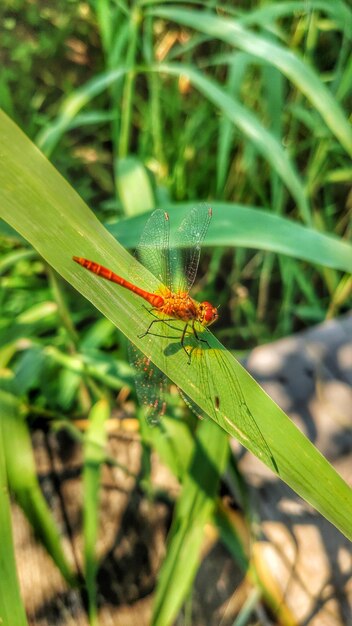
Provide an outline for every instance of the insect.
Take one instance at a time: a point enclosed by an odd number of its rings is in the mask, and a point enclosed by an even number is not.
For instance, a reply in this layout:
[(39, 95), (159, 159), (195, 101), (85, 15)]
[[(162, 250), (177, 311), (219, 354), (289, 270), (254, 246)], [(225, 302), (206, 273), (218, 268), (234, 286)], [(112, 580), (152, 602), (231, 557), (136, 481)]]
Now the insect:
[[(150, 312), (154, 317), (145, 332), (139, 335), (140, 338), (152, 333), (153, 327), (160, 322), (167, 323), (177, 319), (185, 322), (181, 335), (181, 345), (187, 355), (189, 365), (191, 361), (191, 349), (186, 349), (185, 338), (188, 331), (192, 332), (198, 341), (206, 342), (197, 331), (197, 325), (204, 328), (208, 327), (218, 319), (218, 309), (208, 301), (198, 302), (188, 294), (194, 282), (198, 266), (201, 244), (205, 236), (213, 212), (210, 207), (201, 206), (194, 209), (181, 225), (179, 232), (184, 233), (188, 236), (190, 247), (185, 272), (181, 271), (181, 267), (176, 267), (176, 259), (175, 250), (170, 250), (169, 243), (169, 214), (160, 210), (155, 211), (147, 224), (138, 250), (143, 250), (142, 255), (145, 266), (150, 267), (155, 251), (159, 249), (164, 258), (159, 258), (160, 266), (157, 271), (157, 275), (164, 283), (155, 292), (150, 292), (143, 289), (136, 284), (116, 274), (111, 270), (93, 261), (80, 257), (74, 256), (73, 260), (91, 272), (105, 279), (115, 283), (131, 291), (151, 305)], [(149, 239), (149, 259), (146, 253), (147, 247), (145, 243)], [(162, 277), (160, 267), (165, 268)], [(172, 288), (173, 282), (177, 284)]]
[[(206, 329), (218, 319), (218, 309), (207, 301), (199, 302), (190, 296), (190, 290), (193, 285), (198, 267), (201, 247), (212, 217), (212, 210), (204, 204), (192, 209), (184, 219), (170, 242), (170, 221), (167, 213), (160, 209), (153, 212), (146, 225), (136, 252), (138, 258), (157, 280), (157, 288), (144, 289), (138, 285), (146, 278), (138, 275), (138, 263), (133, 266), (131, 282), (96, 262), (74, 255), (73, 260), (91, 272), (134, 293), (147, 303), (153, 319), (139, 337), (157, 335), (169, 339), (164, 328), (176, 330), (176, 338), (187, 356), (187, 362), (194, 367), (196, 383), (188, 381), (198, 397), (202, 397), (206, 405), (206, 412), (227, 430), (229, 425), (237, 438), (259, 456), (268, 460), (275, 467), (270, 449), (246, 402), (238, 375), (233, 367), (240, 367), (231, 355), (219, 344), (214, 349), (204, 337)], [(130, 361), (137, 372), (136, 385), (137, 395), (141, 405), (145, 407), (148, 423), (157, 424), (166, 410), (167, 377), (153, 362), (134, 345), (130, 343)], [(199, 417), (205, 412), (187, 396), (181, 392), (187, 404)], [(222, 386), (219, 390), (212, 374), (215, 365), (221, 372)], [(179, 371), (180, 379), (187, 379), (187, 372)], [(165, 368), (167, 372), (167, 357), (163, 354)]]

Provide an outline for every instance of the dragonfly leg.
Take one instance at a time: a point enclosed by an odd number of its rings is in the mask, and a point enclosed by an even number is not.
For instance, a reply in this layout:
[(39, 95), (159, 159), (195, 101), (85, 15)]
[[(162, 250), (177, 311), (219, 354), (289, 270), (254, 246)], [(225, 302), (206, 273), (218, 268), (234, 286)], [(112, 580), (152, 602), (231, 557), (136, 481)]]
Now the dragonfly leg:
[(191, 362), (192, 348), (188, 351), (185, 345), (185, 338), (189, 324), (187, 323), (186, 323), (183, 330), (181, 338), (181, 345), (186, 354), (188, 358), (188, 364), (190, 365)]
[[(155, 319), (155, 321), (163, 322), (170, 328), (177, 331), (180, 329), (178, 328), (173, 326), (169, 323), (175, 321), (175, 319), (174, 318), (166, 319), (159, 318), (158, 315), (153, 312), (154, 311), (160, 312), (159, 311), (159, 309), (154, 307), (150, 308), (145, 305), (142, 305), (145, 310), (152, 315)], [(150, 327), (150, 326), (149, 326), (147, 331), (146, 332), (147, 335)]]
[[(186, 323), (184, 327), (183, 332), (181, 338), (181, 343), (182, 347), (186, 353), (188, 358), (188, 364), (192, 363), (191, 362), (191, 359), (192, 353), (194, 349), (194, 346), (189, 349), (191, 350), (187, 350), (185, 346), (185, 337), (188, 331), (189, 323)], [(210, 345), (207, 340), (202, 338), (198, 333), (195, 327), (194, 321), (193, 320), (191, 327), (191, 331), (196, 339), (198, 341), (206, 344), (209, 349)]]
[(199, 336), (198, 332), (197, 332), (193, 321), (192, 328), (192, 330), (194, 335), (196, 339), (196, 340), (201, 342), (206, 343), (206, 344), (210, 349), (210, 345), (207, 340)]
[[(161, 319), (157, 318), (153, 320), (152, 320), (149, 325), (147, 329), (144, 333), (138, 335), (138, 338), (142, 338), (149, 334), (152, 334), (150, 331), (153, 325), (157, 323), (164, 322), (168, 323), (166, 322), (174, 321), (174, 319), (173, 318), (167, 319)], [(162, 336), (164, 335), (159, 335)]]
[(153, 307), (151, 308), (150, 308), (143, 304), (143, 308), (149, 312), (154, 318), (159, 319), (158, 316), (152, 311), (158, 311), (158, 309)]

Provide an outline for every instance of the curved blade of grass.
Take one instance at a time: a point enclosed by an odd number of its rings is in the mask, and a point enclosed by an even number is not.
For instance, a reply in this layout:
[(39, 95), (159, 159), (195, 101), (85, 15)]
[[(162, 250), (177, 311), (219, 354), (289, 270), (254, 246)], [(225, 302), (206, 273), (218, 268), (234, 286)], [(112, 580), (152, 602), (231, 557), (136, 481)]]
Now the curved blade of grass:
[[(38, 482), (29, 431), (20, 409), (20, 405), (13, 396), (12, 411), (2, 412), (2, 430), (4, 442), (6, 465), (8, 474), (9, 484), (26, 516), (50, 555), (66, 580), (71, 586), (76, 584), (76, 579), (63, 551), (59, 533), (41, 490)], [(6, 392), (0, 391), (1, 398), (6, 402)]]
[(161, 428), (151, 428), (146, 420), (141, 421), (140, 425), (143, 441), (147, 442), (158, 454), (163, 463), (168, 466), (175, 476), (182, 482), (182, 478), (189, 466), (190, 460), (194, 450), (194, 438), (193, 433), (187, 421), (171, 418), (165, 415), (162, 421)]
[[(254, 207), (246, 207), (242, 205), (216, 201), (210, 204), (213, 209), (213, 215), (211, 227), (206, 236), (205, 245), (209, 246), (240, 247), (246, 247), (265, 250), (287, 255), (313, 263), (352, 273), (352, 245), (332, 235), (324, 234), (299, 224), (294, 221)], [(133, 248), (137, 246), (145, 221), (145, 216), (139, 216), (132, 219), (121, 221), (113, 225), (108, 226), (109, 231), (126, 247)], [(195, 202), (185, 202), (168, 207), (171, 217), (170, 224), (172, 229), (176, 228)]]
[(257, 8), (238, 18), (238, 22), (246, 26), (255, 24), (256, 25), (263, 26), (287, 15), (296, 14), (300, 12), (304, 15), (310, 14), (314, 11), (321, 11), (327, 13), (336, 20), (342, 30), (345, 30), (347, 36), (352, 37), (352, 12), (348, 7), (346, 3), (341, 0), (334, 0), (333, 4), (330, 0), (310, 0), (308, 5), (307, 0), (297, 0), (287, 1), (284, 2), (271, 4)]
[(177, 503), (172, 525), (168, 538), (168, 547), (165, 559), (160, 571), (154, 602), (152, 622), (153, 626), (162, 626), (173, 623), (182, 604), (185, 600), (189, 592), (199, 564), (205, 524), (212, 514), (216, 505), (216, 498), (220, 477), (225, 469), (229, 451), (228, 437), (218, 426), (210, 421), (201, 423), (198, 429), (194, 452), (190, 465), (184, 479), (182, 493)]
[(151, 183), (146, 170), (140, 160), (129, 155), (127, 158), (117, 159), (116, 169), (117, 177), (117, 187), (119, 195), (125, 215), (134, 215), (145, 212), (155, 207), (155, 201)]
[(83, 495), (83, 529), (84, 543), (85, 577), (87, 587), (89, 610), (90, 626), (94, 626), (98, 623), (97, 618), (96, 575), (98, 567), (96, 552), (96, 545), (98, 530), (98, 524), (100, 477), (101, 466), (105, 461), (106, 457), (105, 448), (107, 436), (105, 429), (105, 423), (110, 413), (109, 404), (103, 399), (93, 407), (89, 416), (89, 426), (84, 441)]
[[(216, 184), (217, 193), (221, 196), (228, 173), (230, 162), (231, 149), (233, 142), (233, 138), (235, 131), (234, 127), (231, 121), (228, 117), (224, 117), (219, 123), (219, 135), (217, 161), (217, 186)], [(248, 63), (251, 57), (245, 53), (238, 52), (234, 54), (233, 62), (229, 66), (228, 77), (226, 83), (226, 89), (232, 96), (237, 98), (239, 93), (243, 78), (247, 69)]]
[(191, 83), (207, 98), (230, 120), (235, 124), (254, 145), (260, 154), (269, 162), (288, 188), (296, 201), (304, 220), (309, 223), (311, 221), (309, 208), (302, 182), (296, 172), (293, 164), (279, 142), (261, 123), (254, 114), (232, 97), (217, 83), (196, 69), (179, 63), (152, 65), (151, 70), (178, 76), (182, 75), (188, 77)]
[(18, 402), (16, 398), (10, 394), (0, 391), (0, 413), (1, 417), (0, 424), (0, 525), (1, 531), (0, 554), (0, 569), (1, 573), (0, 596), (0, 623), (5, 624), (16, 624), (16, 626), (28, 626), (24, 608), (21, 597), (17, 575), (12, 533), (10, 505), (7, 482), (7, 474), (5, 464), (5, 451), (6, 443), (3, 438), (3, 423), (8, 415), (11, 419), (18, 414)]
[(16, 250), (2, 256), (0, 260), (0, 275), (4, 274), (10, 267), (25, 259), (31, 259), (35, 254), (35, 250)]
[[(275, 215), (265, 210), (233, 203), (212, 201), (213, 213), (212, 226), (206, 237), (206, 246), (245, 247), (274, 252), (346, 272), (352, 273), (352, 248), (350, 243), (330, 234), (326, 234), (299, 224), (287, 218)], [(126, 220), (122, 220), (115, 224), (109, 224), (105, 227), (126, 248), (134, 249), (138, 244), (145, 222), (145, 216), (141, 215)], [(183, 202), (176, 205), (168, 204), (168, 210), (176, 209), (171, 224), (171, 229), (176, 229), (189, 210), (194, 206), (195, 202)], [(23, 241), (22, 236), (5, 222), (0, 223), (4, 225), (3, 232), (4, 237), (17, 241)]]
[(150, 14), (190, 27), (223, 41), (275, 66), (304, 94), (320, 114), (331, 131), (337, 138), (348, 154), (352, 155), (352, 129), (341, 107), (320, 79), (316, 72), (308, 65), (303, 62), (297, 55), (283, 46), (270, 40), (262, 35), (252, 32), (241, 25), (236, 19), (219, 17), (214, 13), (171, 7), (158, 6), (148, 10)]
[[(263, 443), (269, 447), (280, 477), (342, 531), (347, 537), (352, 538), (352, 491), (328, 462), (242, 367), (211, 334), (207, 333), (209, 349), (205, 350), (199, 369), (187, 364), (187, 358), (177, 339), (172, 345), (167, 337), (137, 337), (150, 324), (150, 316), (137, 296), (86, 271), (72, 261), (72, 255), (85, 256), (113, 268), (120, 276), (128, 276), (131, 265), (131, 257), (103, 227), (82, 200), (21, 131), (4, 114), (0, 114), (0, 133), (2, 137), (0, 180), (0, 215), (22, 234), (55, 269), (102, 312), (195, 402), (231, 435), (239, 439), (250, 450), (262, 457), (269, 467), (274, 468)], [(219, 402), (213, 397), (205, 397), (199, 381), (199, 372), (219, 393)], [(140, 267), (140, 286), (150, 289), (159, 285), (146, 269)], [(246, 424), (256, 423), (262, 435), (253, 437), (253, 430), (242, 423), (238, 427), (238, 421), (245, 410), (252, 418)], [(232, 407), (231, 412), (226, 415), (227, 407)]]
[(115, 82), (121, 80), (127, 71), (127, 67), (120, 67), (119, 69), (106, 72), (91, 80), (68, 96), (64, 101), (61, 107), (60, 112), (55, 122), (48, 126), (38, 134), (37, 141), (38, 146), (48, 155), (52, 153), (64, 132), (73, 125), (73, 121), (83, 107), (94, 98), (105, 90)]

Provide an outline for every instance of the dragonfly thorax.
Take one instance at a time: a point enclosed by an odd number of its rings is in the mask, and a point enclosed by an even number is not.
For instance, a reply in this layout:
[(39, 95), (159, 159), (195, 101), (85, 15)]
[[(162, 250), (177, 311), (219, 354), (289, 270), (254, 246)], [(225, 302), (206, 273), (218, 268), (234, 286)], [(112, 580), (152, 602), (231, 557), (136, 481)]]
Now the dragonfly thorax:
[(163, 304), (157, 307), (162, 314), (188, 322), (193, 320), (197, 321), (203, 326), (208, 326), (215, 322), (218, 318), (218, 310), (211, 303), (206, 301), (200, 303), (195, 300), (185, 291), (171, 292), (168, 288), (164, 288), (162, 292), (160, 289), (155, 293), (162, 294)]
[(187, 322), (198, 318), (197, 313), (198, 303), (190, 297), (187, 292), (172, 292), (168, 289), (168, 294), (165, 290), (163, 293), (163, 304), (159, 307), (159, 311), (165, 315)]

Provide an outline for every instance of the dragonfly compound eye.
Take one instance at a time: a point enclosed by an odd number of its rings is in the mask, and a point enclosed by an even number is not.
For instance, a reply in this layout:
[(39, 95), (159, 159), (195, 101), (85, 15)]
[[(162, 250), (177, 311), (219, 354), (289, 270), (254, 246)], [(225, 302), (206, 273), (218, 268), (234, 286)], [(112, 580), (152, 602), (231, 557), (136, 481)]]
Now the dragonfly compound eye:
[(200, 320), (203, 325), (207, 326), (215, 322), (218, 318), (218, 312), (217, 308), (212, 305), (211, 303), (207, 302), (202, 302), (199, 306)]

